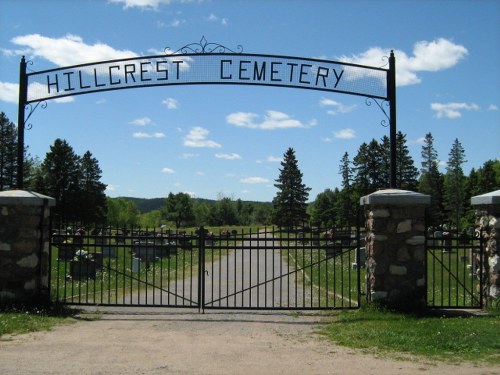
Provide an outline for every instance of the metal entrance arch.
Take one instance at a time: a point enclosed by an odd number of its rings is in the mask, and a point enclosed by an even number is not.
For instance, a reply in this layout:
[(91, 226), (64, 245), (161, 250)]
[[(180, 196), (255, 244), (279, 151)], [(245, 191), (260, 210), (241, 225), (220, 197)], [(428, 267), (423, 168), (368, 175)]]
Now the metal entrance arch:
[[(214, 85), (219, 84), (266, 86), (316, 90), (368, 97), (367, 104), (375, 102), (387, 118), (390, 126), (390, 188), (396, 188), (396, 65), (393, 50), (388, 58), (388, 69), (334, 61), (288, 56), (253, 54), (243, 53), (243, 48), (239, 45), (236, 52), (217, 43), (210, 43), (203, 37), (199, 43), (191, 43), (175, 51), (166, 47), (164, 55), (123, 59), (98, 62), (27, 73), (27, 63), (23, 55), (20, 65), (18, 121), (18, 156), (17, 187), (22, 190), (24, 183), (24, 130), (30, 117), (39, 106), (46, 107), (46, 100), (105, 91), (145, 87), (208, 84)], [(387, 104), (389, 108), (389, 114), (384, 110)]]

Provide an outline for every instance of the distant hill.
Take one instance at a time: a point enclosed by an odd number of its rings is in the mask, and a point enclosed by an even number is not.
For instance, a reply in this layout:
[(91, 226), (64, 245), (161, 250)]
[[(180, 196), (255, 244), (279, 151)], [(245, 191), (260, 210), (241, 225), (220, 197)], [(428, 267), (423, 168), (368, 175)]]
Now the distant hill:
[(153, 198), (149, 199), (145, 198), (125, 197), (119, 197), (126, 200), (131, 201), (135, 204), (141, 213), (146, 213), (155, 210), (159, 209), (164, 205), (165, 201), (166, 198)]
[[(126, 200), (134, 202), (137, 207), (141, 213), (146, 213), (151, 211), (160, 209), (164, 204), (166, 198), (146, 198), (124, 197), (118, 197)], [(215, 203), (217, 201), (213, 200), (200, 198), (193, 198), (194, 201), (202, 202), (206, 203), (210, 205)], [(255, 205), (259, 205), (272, 206), (271, 202), (242, 201), (244, 203), (251, 203)]]

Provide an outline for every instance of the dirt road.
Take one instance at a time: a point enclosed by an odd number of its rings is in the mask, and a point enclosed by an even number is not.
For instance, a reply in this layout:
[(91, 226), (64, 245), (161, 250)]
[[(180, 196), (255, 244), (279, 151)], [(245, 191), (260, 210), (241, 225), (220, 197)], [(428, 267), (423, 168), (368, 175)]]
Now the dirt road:
[(492, 375), (500, 373), (500, 368), (479, 367), (469, 364), (437, 364), (419, 360), (393, 360), (337, 346), (315, 333), (325, 322), (325, 315), (304, 313), (260, 313), (208, 311), (200, 315), (196, 310), (162, 309), (132, 309), (128, 308), (104, 314), (98, 320), (80, 320), (73, 324), (59, 326), (50, 331), (1, 338), (0, 343), (0, 375), (39, 374), (63, 375), (80, 374), (173, 374), (234, 375), (285, 374), (289, 375), (320, 374), (464, 374)]

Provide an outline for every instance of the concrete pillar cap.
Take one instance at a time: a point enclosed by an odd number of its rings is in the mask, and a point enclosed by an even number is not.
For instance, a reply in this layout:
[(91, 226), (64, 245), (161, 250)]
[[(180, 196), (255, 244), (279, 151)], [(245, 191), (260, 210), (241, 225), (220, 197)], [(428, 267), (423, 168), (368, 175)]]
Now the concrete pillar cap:
[(9, 206), (43, 206), (45, 201), (50, 208), (56, 205), (56, 201), (54, 198), (38, 193), (29, 191), (21, 190), (9, 190), (0, 192), (0, 205)]
[(430, 205), (431, 197), (428, 195), (406, 190), (394, 189), (383, 189), (385, 190), (380, 190), (368, 195), (364, 196), (360, 198), (360, 205), (426, 205)]
[(488, 193), (472, 197), (471, 200), (471, 205), (475, 206), (476, 205), (500, 205), (500, 190), (496, 190)]

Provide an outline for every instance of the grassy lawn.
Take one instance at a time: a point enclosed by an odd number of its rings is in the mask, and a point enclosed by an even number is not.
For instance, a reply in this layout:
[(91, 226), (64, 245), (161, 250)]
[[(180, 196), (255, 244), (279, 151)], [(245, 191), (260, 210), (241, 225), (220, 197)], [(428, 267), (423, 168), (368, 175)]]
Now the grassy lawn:
[(26, 309), (6, 308), (1, 310), (0, 311), (0, 341), (2, 340), (2, 336), (9, 334), (19, 334), (45, 330), (49, 330), (56, 325), (69, 323), (73, 321), (71, 318), (72, 312), (68, 310), (56, 309), (51, 310), (37, 309)]
[(415, 355), (434, 360), (459, 362), (463, 361), (474, 362), (480, 362), (500, 365), (500, 312), (496, 311), (485, 315), (476, 316), (410, 315), (366, 307), (355, 311), (341, 311), (322, 332), (330, 339), (340, 345), (358, 349), (365, 349), (377, 354), (396, 356), (402, 358), (406, 355)]

